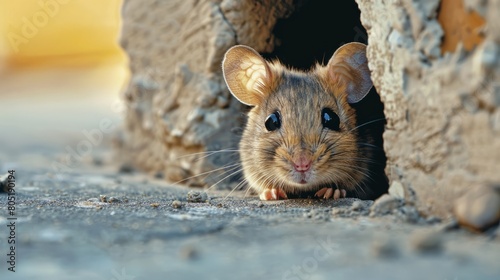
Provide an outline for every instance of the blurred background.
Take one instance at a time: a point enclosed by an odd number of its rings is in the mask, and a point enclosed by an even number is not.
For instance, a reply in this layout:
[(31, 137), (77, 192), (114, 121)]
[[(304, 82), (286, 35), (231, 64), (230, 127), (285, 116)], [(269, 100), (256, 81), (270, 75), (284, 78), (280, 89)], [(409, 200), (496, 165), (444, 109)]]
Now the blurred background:
[[(120, 95), (127, 83), (129, 77), (128, 60), (126, 55), (119, 45), (121, 25), (121, 0), (88, 0), (84, 1), (58, 0), (39, 1), (35, 0), (24, 0), (20, 1), (0, 0), (0, 127), (2, 131), (0, 139), (0, 158), (19, 161), (24, 149), (38, 149), (40, 155), (52, 151), (63, 152), (67, 144), (83, 138), (82, 131), (97, 128), (101, 119), (111, 119), (117, 126), (120, 122), (122, 109)], [(31, 154), (29, 160), (33, 161), (35, 154)]]

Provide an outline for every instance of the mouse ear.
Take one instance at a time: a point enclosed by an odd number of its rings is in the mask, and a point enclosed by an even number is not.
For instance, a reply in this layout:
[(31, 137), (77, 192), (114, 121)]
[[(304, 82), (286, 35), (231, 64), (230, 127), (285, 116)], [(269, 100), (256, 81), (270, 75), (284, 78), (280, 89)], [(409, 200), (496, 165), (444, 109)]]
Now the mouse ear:
[(347, 94), (347, 101), (352, 104), (361, 101), (368, 93), (373, 85), (370, 76), (370, 72), (368, 68), (368, 63), (366, 55), (366, 45), (360, 43), (354, 42), (345, 44), (338, 49), (336, 51), (330, 60), (327, 65), (329, 77), (334, 84), (344, 87)]
[(226, 84), (233, 95), (241, 102), (247, 105), (254, 106), (260, 104), (272, 91), (271, 85), (273, 79), (271, 70), (267, 62), (253, 49), (242, 45), (238, 45), (231, 48), (226, 52), (222, 65), (223, 74)]

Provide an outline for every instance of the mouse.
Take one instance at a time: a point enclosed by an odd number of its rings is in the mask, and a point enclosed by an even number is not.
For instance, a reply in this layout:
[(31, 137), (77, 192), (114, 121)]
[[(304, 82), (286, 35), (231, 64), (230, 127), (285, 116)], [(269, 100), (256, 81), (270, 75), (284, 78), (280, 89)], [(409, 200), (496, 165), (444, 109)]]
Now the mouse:
[(238, 101), (250, 107), (239, 144), (239, 154), (244, 177), (250, 188), (256, 192), (261, 200), (277, 200), (298, 197), (309, 197), (313, 196), (325, 199), (338, 199), (348, 197), (354, 197), (362, 199), (375, 199), (388, 191), (388, 180), (385, 174), (386, 157), (383, 147), (383, 134), (385, 123), (382, 102), (372, 83), (369, 70), (365, 44), (353, 42), (342, 45), (336, 50), (326, 65), (317, 64), (308, 71), (297, 70), (285, 66), (277, 60), (268, 61), (252, 48), (244, 45), (233, 46), (225, 53), (222, 63), (223, 77), (230, 92)]

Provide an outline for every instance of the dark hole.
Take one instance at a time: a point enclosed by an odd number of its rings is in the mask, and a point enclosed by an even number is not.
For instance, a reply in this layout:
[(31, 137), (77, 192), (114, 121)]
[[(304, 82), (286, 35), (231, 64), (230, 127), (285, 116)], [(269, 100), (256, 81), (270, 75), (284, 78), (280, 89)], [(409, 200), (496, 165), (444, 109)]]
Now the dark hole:
[[(289, 18), (278, 21), (273, 32), (277, 39), (277, 43), (274, 52), (262, 55), (268, 59), (278, 59), (282, 64), (297, 69), (308, 70), (317, 63), (325, 65), (337, 49), (344, 44), (350, 42), (359, 42), (367, 44), (367, 33), (360, 21), (360, 12), (354, 0), (331, 1), (325, 0), (295, 0), (296, 10)], [(368, 149), (364, 143), (369, 141), (373, 144), (370, 148), (373, 159), (378, 164), (372, 164), (370, 169), (372, 182), (370, 189), (365, 189), (366, 193), (360, 197), (372, 199), (379, 197), (383, 193), (387, 192), (388, 184), (384, 171), (386, 163), (386, 157), (383, 148), (383, 134), (385, 123), (383, 105), (376, 90), (372, 88), (370, 92), (361, 102), (351, 105), (356, 111), (358, 130), (359, 149)]]
[(301, 1), (296, 1), (296, 10), (289, 18), (283, 19), (278, 21), (273, 32), (277, 39), (277, 45), (274, 51), (269, 54), (264, 54), (264, 58), (277, 58), (284, 64), (291, 67), (305, 70), (309, 69), (318, 62), (326, 64), (337, 48), (346, 43), (351, 42), (358, 42), (367, 43), (367, 35), (365, 30), (360, 21), (360, 12), (356, 3), (354, 0), (331, 1), (327, 0), (303, 0)]

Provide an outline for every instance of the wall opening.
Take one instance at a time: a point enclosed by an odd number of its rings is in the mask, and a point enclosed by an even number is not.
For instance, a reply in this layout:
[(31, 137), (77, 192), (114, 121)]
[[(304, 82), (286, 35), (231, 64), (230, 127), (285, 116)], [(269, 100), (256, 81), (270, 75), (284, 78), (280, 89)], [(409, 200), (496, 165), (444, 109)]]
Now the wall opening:
[(345, 43), (357, 41), (367, 44), (367, 33), (360, 21), (360, 12), (355, 1), (333, 1), (311, 0), (305, 0), (303, 1), (297, 1), (296, 10), (290, 17), (278, 21), (273, 32), (277, 40), (275, 50), (271, 53), (263, 55), (267, 58), (272, 59), (277, 58), (284, 64), (293, 68), (305, 70), (309, 69), (317, 63), (326, 64), (336, 49)]
[[(309, 70), (317, 63), (325, 65), (337, 49), (345, 43), (354, 42), (368, 43), (368, 37), (365, 29), (360, 22), (360, 11), (355, 1), (333, 1), (305, 0), (296, 2), (296, 10), (290, 17), (278, 21), (273, 32), (277, 40), (275, 50), (271, 53), (262, 55), (268, 59), (277, 59), (286, 66), (302, 70)], [(373, 199), (388, 191), (387, 177), (384, 172), (386, 164), (386, 157), (383, 147), (383, 134), (385, 126), (384, 106), (374, 86), (369, 94), (360, 102), (351, 106), (357, 111), (358, 134), (373, 135), (372, 156), (378, 163), (371, 166), (372, 177), (376, 184), (371, 191)], [(360, 142), (359, 149), (367, 149)]]

